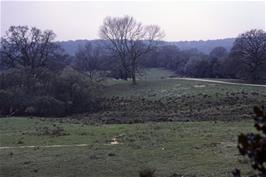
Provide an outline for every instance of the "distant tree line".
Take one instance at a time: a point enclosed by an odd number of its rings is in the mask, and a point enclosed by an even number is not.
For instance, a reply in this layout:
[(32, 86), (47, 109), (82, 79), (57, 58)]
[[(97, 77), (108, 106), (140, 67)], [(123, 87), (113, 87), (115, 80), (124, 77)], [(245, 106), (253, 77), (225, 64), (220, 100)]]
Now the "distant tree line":
[(261, 30), (252, 30), (240, 35), (235, 41), (233, 45), (233, 48), (229, 51), (222, 47), (216, 47), (207, 55), (200, 52), (195, 49), (185, 50), (180, 50), (174, 45), (161, 46), (152, 52), (145, 56), (142, 60), (143, 65), (146, 67), (161, 67), (173, 70), (180, 76), (196, 77), (219, 78), (236, 78), (245, 80), (249, 82), (256, 83), (265, 83), (266, 77), (266, 33)]
[[(205, 54), (195, 49), (181, 50), (175, 45), (165, 45), (165, 43), (158, 41), (152, 44), (152, 49), (147, 52), (142, 53), (137, 59), (137, 63), (135, 65), (133, 83), (136, 83), (135, 79), (135, 75), (139, 73), (141, 68), (149, 68), (153, 67), (170, 69), (174, 71), (177, 75), (186, 77), (209, 78), (216, 78), (239, 79), (252, 83), (266, 83), (266, 33), (261, 30), (252, 30), (238, 36), (235, 41), (231, 50), (229, 52), (223, 47), (216, 46), (209, 54)], [(98, 70), (105, 71), (110, 76), (119, 79), (124, 79), (126, 80), (132, 78), (130, 60), (127, 60), (127, 56), (129, 52), (126, 51), (126, 45), (120, 44), (119, 40), (113, 39), (118, 44), (112, 45), (105, 41), (103, 46), (94, 47), (87, 48), (87, 53), (93, 53), (93, 51), (102, 51), (95, 53), (100, 53), (97, 58), (92, 59), (91, 57), (86, 60), (98, 64), (93, 68), (87, 68), (87, 71)], [(117, 46), (121, 47), (121, 50), (111, 48)], [(85, 59), (85, 57), (81, 57), (81, 61)], [(88, 44), (93, 46), (93, 43)], [(123, 54), (117, 54), (120, 52)], [(118, 56), (121, 55), (122, 58)]]
[(85, 112), (94, 112), (100, 110), (101, 81), (108, 77), (112, 77), (118, 79), (131, 79), (133, 84), (137, 83), (136, 75), (140, 72), (140, 68), (155, 67), (165, 68), (175, 71), (179, 76), (198, 77), (221, 78), (237, 78), (249, 81), (255, 83), (265, 83), (266, 77), (266, 33), (261, 30), (252, 30), (240, 35), (235, 41), (232, 50), (228, 51), (222, 47), (217, 47), (212, 50), (209, 55), (203, 54), (195, 49), (185, 50), (180, 50), (174, 45), (166, 45), (160, 40), (164, 35), (163, 31), (156, 25), (145, 26), (138, 22), (133, 17), (125, 16), (126, 17), (116, 18), (107, 17), (100, 29), (100, 36), (104, 41), (98, 45), (94, 45), (89, 42), (84, 46), (80, 47), (74, 56), (67, 55), (63, 49), (54, 41), (56, 35), (50, 30), (42, 31), (34, 27), (30, 28), (26, 26), (11, 26), (4, 36), (1, 38), (0, 57), (0, 115), (27, 115), (50, 116), (61, 116)]

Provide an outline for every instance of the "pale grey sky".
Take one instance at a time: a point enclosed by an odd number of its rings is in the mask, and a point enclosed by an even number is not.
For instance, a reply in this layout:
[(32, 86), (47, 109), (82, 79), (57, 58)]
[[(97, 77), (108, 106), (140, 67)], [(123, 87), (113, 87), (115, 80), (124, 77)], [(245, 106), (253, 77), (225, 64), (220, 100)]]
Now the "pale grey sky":
[(236, 37), (238, 34), (254, 28), (265, 29), (265, 1), (201, 1), (146, 1), (142, 2), (138, 1), (119, 1), (109, 1), (105, 2), (101, 1), (59, 1), (55, 2), (47, 1), (40, 2), (28, 1), (1, 1), (1, 37), (10, 25), (22, 25), (35, 26), (41, 29), (52, 29), (57, 35), (57, 40), (95, 39), (99, 38), (98, 35), (99, 27), (106, 16), (118, 16), (129, 15), (134, 17), (144, 24), (157, 24), (165, 31), (166, 35), (164, 39), (169, 41), (190, 40), (203, 40), (232, 37)]

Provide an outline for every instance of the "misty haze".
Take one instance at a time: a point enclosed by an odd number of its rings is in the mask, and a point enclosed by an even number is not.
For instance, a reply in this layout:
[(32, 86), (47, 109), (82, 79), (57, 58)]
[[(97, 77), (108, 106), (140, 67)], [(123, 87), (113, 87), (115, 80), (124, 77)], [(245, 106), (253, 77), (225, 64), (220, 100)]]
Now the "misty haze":
[(114, 1), (5, 1), (1, 2), (0, 80), (0, 177), (178, 177), (266, 177), (266, 62), (265, 1)]

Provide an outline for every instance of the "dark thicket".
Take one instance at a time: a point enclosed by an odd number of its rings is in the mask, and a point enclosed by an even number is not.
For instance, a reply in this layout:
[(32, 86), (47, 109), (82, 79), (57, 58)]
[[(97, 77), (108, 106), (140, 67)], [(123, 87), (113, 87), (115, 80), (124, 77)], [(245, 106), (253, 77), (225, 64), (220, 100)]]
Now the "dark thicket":
[(43, 32), (36, 28), (29, 28), (26, 26), (11, 26), (4, 37), (1, 40), (1, 47), (0, 52), (1, 56), (0, 87), (0, 115), (25, 115), (48, 116), (63, 116), (76, 113), (89, 112), (93, 112), (99, 110), (98, 97), (99, 89), (97, 84), (90, 79), (87, 74), (79, 72), (66, 65), (71, 65), (70, 59), (57, 44), (53, 42), (55, 35), (52, 31), (48, 30)]
[[(240, 134), (238, 138), (238, 148), (241, 155), (246, 156), (248, 157), (251, 163), (252, 167), (256, 172), (257, 173), (249, 177), (265, 177), (266, 175), (266, 145), (266, 107), (261, 106), (263, 107), (262, 108), (256, 107), (254, 107), (254, 111), (256, 115), (255, 120), (255, 126), (258, 131), (258, 133), (257, 134), (253, 133), (244, 134)], [(241, 177), (240, 170), (236, 169), (233, 173), (234, 177)]]
[(233, 47), (230, 54), (233, 66), (235, 67), (234, 71), (235, 71), (236, 76), (245, 80), (247, 80), (251, 82), (257, 82), (255, 83), (264, 82), (265, 84), (266, 78), (266, 32), (262, 30), (251, 30), (247, 32), (240, 35), (235, 41), (233, 45)]
[(149, 54), (144, 56), (142, 60), (143, 66), (148, 67), (160, 67), (172, 70), (176, 72), (179, 75), (191, 77), (199, 77), (220, 78), (224, 78), (228, 77), (224, 69), (224, 64), (228, 54), (225, 48), (221, 47), (214, 48), (211, 52), (209, 56), (200, 52), (195, 49), (186, 50), (182, 50), (178, 49), (175, 45), (168, 45), (166, 46), (160, 46), (154, 51)]
[(99, 109), (98, 99), (97, 99), (99, 91), (98, 85), (92, 81), (85, 75), (70, 68), (66, 68), (63, 70), (56, 73), (44, 68), (38, 68), (33, 76), (30, 69), (24, 68), (22, 69), (12, 69), (5, 71), (0, 74), (0, 115), (25, 115), (48, 116), (62, 116), (76, 113), (89, 112), (93, 112)]
[(141, 170), (139, 173), (139, 177), (155, 177), (155, 171), (157, 170), (153, 169), (148, 168)]

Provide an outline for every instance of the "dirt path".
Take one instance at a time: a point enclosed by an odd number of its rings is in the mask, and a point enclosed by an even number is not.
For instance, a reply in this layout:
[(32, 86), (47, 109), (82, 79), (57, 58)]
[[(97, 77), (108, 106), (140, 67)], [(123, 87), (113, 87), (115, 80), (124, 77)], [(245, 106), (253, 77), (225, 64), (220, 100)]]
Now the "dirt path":
[(223, 81), (212, 80), (208, 79), (192, 78), (172, 78), (174, 79), (187, 80), (196, 81), (209, 82), (213, 83), (226, 84), (233, 85), (244, 86), (248, 86), (261, 87), (265, 87), (266, 89), (266, 85), (252, 84), (236, 83), (229, 82)]
[[(87, 144), (73, 144), (71, 145), (42, 145), (38, 146), (34, 145), (28, 146), (0, 146), (0, 150), (5, 149), (16, 149), (31, 148), (54, 148), (69, 147), (87, 147), (91, 145)], [(111, 139), (110, 143), (106, 144), (103, 145), (115, 145), (122, 144), (122, 143), (118, 141), (116, 137), (115, 137)]]
[(54, 148), (69, 147), (86, 147), (90, 145), (88, 144), (75, 144), (73, 145), (47, 145), (33, 146), (34, 145), (30, 146), (0, 146), (0, 150), (5, 149), (18, 149), (22, 148), (20, 149), (27, 148)]

